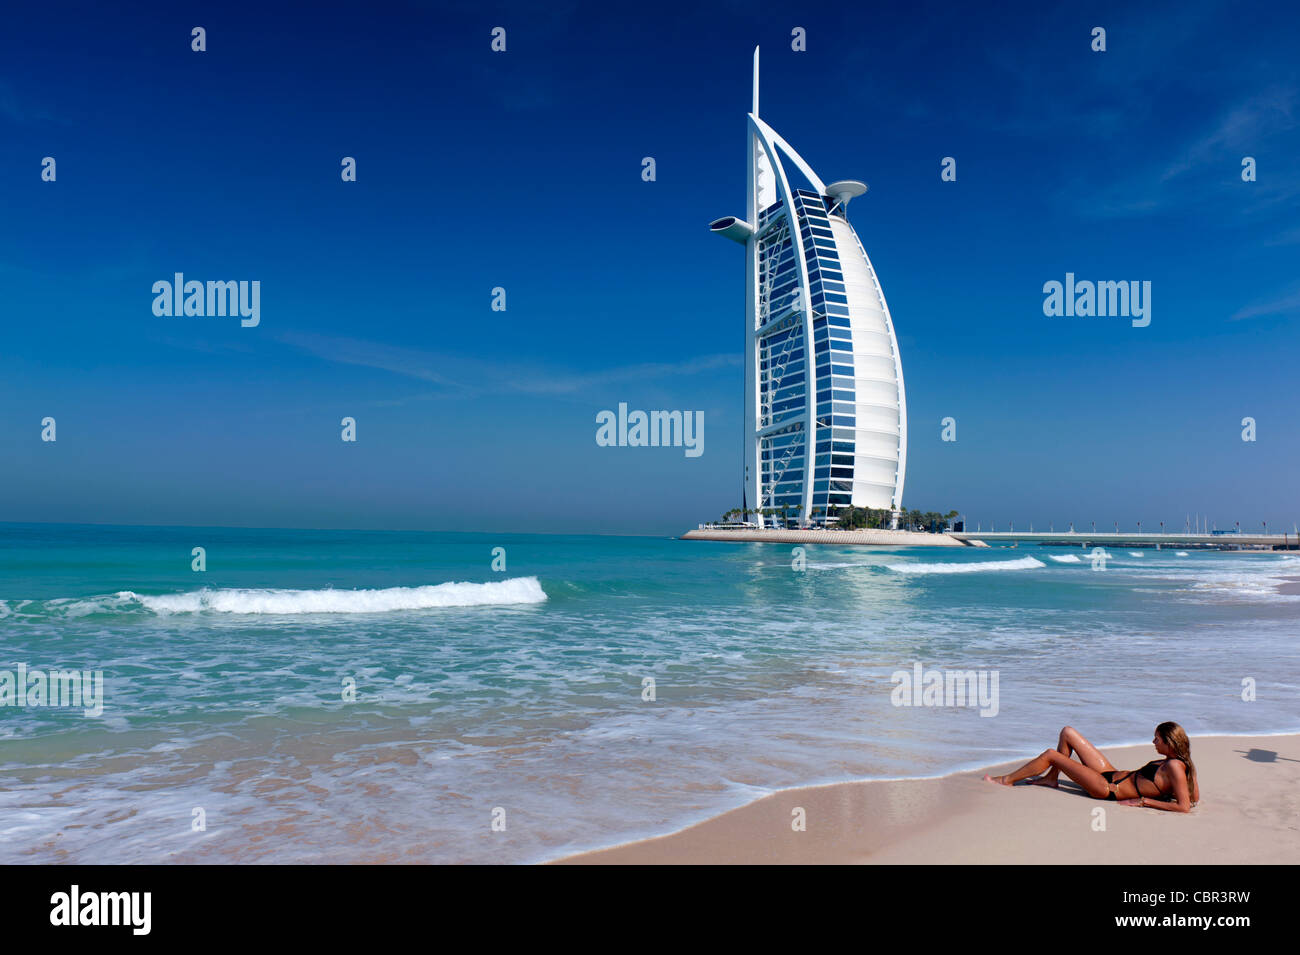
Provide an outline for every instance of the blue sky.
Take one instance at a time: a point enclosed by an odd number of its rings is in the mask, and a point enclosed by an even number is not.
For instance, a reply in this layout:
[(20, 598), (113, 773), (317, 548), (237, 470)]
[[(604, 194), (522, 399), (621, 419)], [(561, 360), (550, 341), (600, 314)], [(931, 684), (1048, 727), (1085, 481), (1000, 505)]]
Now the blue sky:
[[(151, 13), (92, 5), (24, 5), (8, 11), (0, 45), (0, 463), (0, 520), (673, 534), (739, 504), (743, 259), (739, 247), (707, 233), (710, 219), (744, 211), (744, 148), (751, 48), (763, 45), (762, 115), (827, 179), (864, 178), (872, 189), (850, 212), (889, 298), (903, 354), (911, 432), (905, 505), (965, 512), (973, 522), (1181, 525), (1187, 513), (1281, 529), (1300, 519), (1296, 383), (1300, 333), (1300, 11), (1224, 4), (960, 5), (657, 4), (623, 10), (595, 4), (396, 3), (339, 7), (175, 3)], [(595, 415), (622, 402), (633, 408), (705, 411), (705, 452), (597, 447)], [(1151, 280), (1153, 322), (1043, 316), (1043, 284), (1069, 273), (1096, 280)], [(180, 271), (190, 278), (260, 280), (261, 322), (153, 315), (151, 285)], [(340, 441), (341, 417), (356, 417), (358, 442)], [(340, 181), (341, 157), (357, 158), (357, 182)], [(957, 158), (957, 182), (939, 180), (943, 156)], [(207, 29), (207, 52), (190, 50), (191, 27)], [(1258, 181), (1241, 181), (1242, 156), (1256, 157)], [(56, 417), (58, 441), (39, 440), (43, 417)], [(939, 440), (944, 416), (957, 419), (957, 442)], [(1090, 50), (1092, 27), (1107, 29), (1107, 52)], [(57, 181), (41, 182), (42, 157), (57, 159)], [(506, 28), (507, 52), (489, 50), (494, 26)], [(807, 52), (790, 50), (792, 28), (807, 29)], [(1244, 416), (1257, 419), (1258, 441), (1240, 440)], [(641, 181), (642, 157), (656, 158), (657, 181)], [(507, 289), (506, 312), (489, 309), (495, 286)]]

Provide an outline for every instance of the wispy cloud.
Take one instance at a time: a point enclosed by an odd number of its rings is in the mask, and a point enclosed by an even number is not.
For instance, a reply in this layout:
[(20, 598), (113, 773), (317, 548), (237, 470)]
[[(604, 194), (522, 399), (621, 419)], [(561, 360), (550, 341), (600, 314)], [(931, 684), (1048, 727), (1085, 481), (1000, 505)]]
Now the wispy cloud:
[(1300, 290), (1289, 295), (1267, 302), (1242, 308), (1230, 317), (1231, 322), (1267, 315), (1282, 315), (1300, 312)]
[(542, 395), (575, 394), (595, 387), (636, 380), (680, 377), (740, 365), (740, 356), (735, 354), (702, 356), (678, 362), (619, 365), (593, 371), (566, 371), (524, 363), (496, 362), (351, 338), (303, 333), (285, 333), (277, 337), (281, 342), (327, 361), (379, 369), (437, 385), (443, 394), (471, 396), (488, 393), (508, 393)]
[(1256, 182), (1244, 183), (1240, 178), (1242, 158), (1267, 153), (1286, 154), (1292, 147), (1300, 121), (1300, 92), (1293, 86), (1275, 86), (1242, 99), (1166, 154), (1175, 157), (1147, 163), (1119, 181), (1099, 189), (1089, 181), (1077, 179), (1060, 195), (1079, 215), (1093, 219), (1111, 219), (1146, 216), (1166, 212), (1204, 208), (1209, 201), (1231, 196), (1234, 208), (1244, 217), (1274, 215), (1286, 204), (1300, 196), (1300, 177), (1293, 168), (1262, 167)]
[[(1131, 5), (1110, 12), (1104, 18), (1112, 53), (1090, 53), (1091, 29), (1099, 22), (1070, 5), (1044, 6), (1031, 17), (1036, 42), (1026, 42), (1022, 32), (1002, 30), (995, 21), (985, 20), (986, 33), (972, 46), (981, 59), (980, 66), (1000, 88), (1000, 96), (973, 98), (963, 104), (963, 120), (978, 129), (1041, 140), (1081, 136), (1119, 141), (1150, 122), (1151, 115), (1167, 92), (1176, 87), (1188, 57), (1195, 54), (1222, 8), (1218, 0), (1189, 0), (1176, 4)], [(918, 30), (915, 42), (931, 43), (931, 37)], [(1136, 44), (1142, 48), (1139, 56), (1123, 55)], [(1062, 55), (1083, 58), (1063, 64)]]
[(1275, 246), (1295, 244), (1300, 243), (1300, 227), (1295, 227), (1283, 231), (1264, 242), (1264, 246)]
[(16, 124), (29, 124), (39, 122), (51, 122), (67, 124), (66, 122), (42, 107), (23, 100), (11, 84), (0, 79), (0, 118), (4, 118)]
[(1295, 128), (1297, 124), (1296, 113), (1297, 90), (1287, 87), (1273, 87), (1249, 98), (1229, 109), (1213, 128), (1185, 146), (1179, 159), (1168, 166), (1159, 179), (1162, 183), (1207, 165), (1221, 163), (1224, 155), (1230, 153), (1234, 156), (1251, 154), (1262, 141)]
[[(436, 384), (449, 391), (471, 391), (469, 383), (474, 377), (463, 364), (449, 357), (402, 347), (350, 338), (291, 332), (277, 336), (281, 342), (328, 361), (380, 369), (404, 376)], [(457, 368), (459, 373), (455, 379), (441, 370), (448, 367)]]

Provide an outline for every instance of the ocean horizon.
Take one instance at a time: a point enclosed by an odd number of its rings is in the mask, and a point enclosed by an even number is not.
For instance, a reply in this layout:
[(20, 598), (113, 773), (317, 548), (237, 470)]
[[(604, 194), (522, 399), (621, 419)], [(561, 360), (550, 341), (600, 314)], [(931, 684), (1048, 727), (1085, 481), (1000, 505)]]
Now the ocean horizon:
[[(1146, 742), (1155, 723), (1176, 719), (1194, 736), (1289, 733), (1300, 729), (1293, 705), (1300, 664), (1294, 633), (1300, 599), (1281, 586), (1300, 572), (1300, 557), (1286, 552), (1113, 551), (1103, 573), (1072, 548), (887, 548), (703, 542), (649, 537), (0, 524), (0, 670), (102, 672), (102, 713), (44, 705), (0, 706), (0, 862), (534, 862), (675, 830), (781, 788), (836, 781), (937, 776), (1039, 752), (1068, 723), (1108, 746)], [(893, 674), (916, 668), (997, 674), (994, 714), (971, 705), (895, 706)], [(1243, 701), (1243, 680), (1253, 681), (1255, 700)]]

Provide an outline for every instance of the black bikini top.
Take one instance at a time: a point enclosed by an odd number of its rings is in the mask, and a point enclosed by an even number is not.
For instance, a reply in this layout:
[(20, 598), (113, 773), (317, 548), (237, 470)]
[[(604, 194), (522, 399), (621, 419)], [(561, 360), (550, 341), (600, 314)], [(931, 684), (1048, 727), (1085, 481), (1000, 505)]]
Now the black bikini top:
[[(1148, 763), (1134, 773), (1130, 774), (1129, 778), (1136, 775), (1143, 776), (1152, 782), (1156, 787), (1157, 795), (1164, 795), (1164, 791), (1155, 782), (1155, 777), (1157, 772), (1161, 765), (1171, 760), (1183, 761), (1177, 757), (1169, 757), (1164, 760), (1154, 760)], [(1142, 795), (1140, 786), (1137, 791)]]
[(1137, 774), (1143, 776), (1154, 783), (1156, 773), (1159, 767), (1164, 761), (1162, 760), (1153, 760), (1137, 771)]

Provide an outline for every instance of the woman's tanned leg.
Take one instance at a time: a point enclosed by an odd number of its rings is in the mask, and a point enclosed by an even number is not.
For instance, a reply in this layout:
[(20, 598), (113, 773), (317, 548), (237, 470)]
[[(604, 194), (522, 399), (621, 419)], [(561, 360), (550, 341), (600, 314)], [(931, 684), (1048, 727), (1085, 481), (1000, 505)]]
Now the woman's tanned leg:
[(1010, 774), (997, 777), (986, 775), (985, 780), (1011, 786), (1016, 782), (1055, 769), (1058, 773), (1063, 772), (1071, 779), (1077, 783), (1093, 798), (1105, 798), (1109, 791), (1109, 785), (1098, 770), (1077, 762), (1056, 750), (1049, 749)]
[[(1113, 771), (1115, 768), (1102, 753), (1072, 726), (1064, 726), (1059, 734), (1057, 751), (1068, 757), (1076, 753), (1081, 763), (1097, 772)], [(1040, 780), (1036, 780), (1037, 785), (1058, 786), (1058, 779), (1061, 769), (1052, 766)]]

